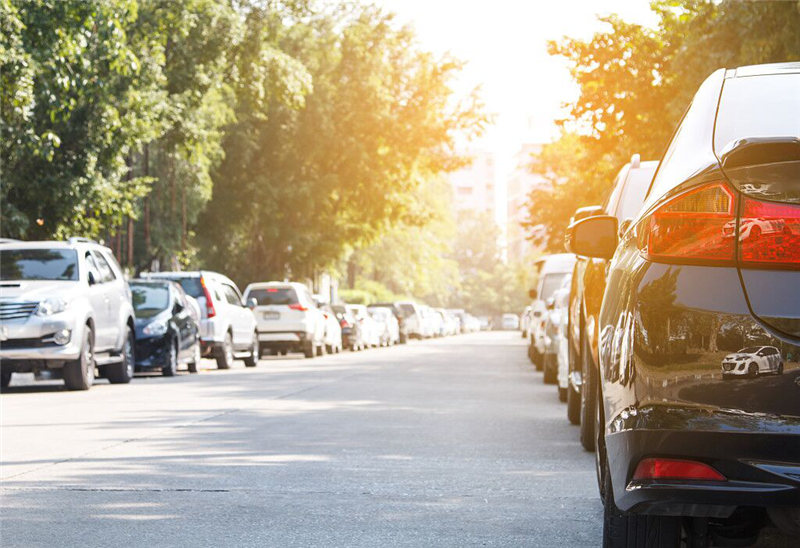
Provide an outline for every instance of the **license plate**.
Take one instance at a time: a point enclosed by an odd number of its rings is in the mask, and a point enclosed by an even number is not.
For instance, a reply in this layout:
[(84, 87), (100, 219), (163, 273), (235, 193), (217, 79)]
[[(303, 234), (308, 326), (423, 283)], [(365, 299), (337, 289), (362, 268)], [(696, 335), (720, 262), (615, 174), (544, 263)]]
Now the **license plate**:
[(263, 319), (268, 320), (276, 320), (280, 318), (280, 313), (273, 311), (268, 311), (263, 313)]

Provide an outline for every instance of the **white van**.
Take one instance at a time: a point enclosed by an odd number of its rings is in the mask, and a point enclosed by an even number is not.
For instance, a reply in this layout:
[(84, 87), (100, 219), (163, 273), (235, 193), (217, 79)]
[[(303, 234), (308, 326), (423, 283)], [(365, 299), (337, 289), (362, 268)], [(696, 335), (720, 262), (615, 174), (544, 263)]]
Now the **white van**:
[(547, 306), (547, 301), (553, 298), (554, 294), (562, 285), (567, 277), (571, 276), (576, 259), (575, 255), (570, 253), (563, 253), (544, 256), (535, 262), (535, 283), (529, 293), (531, 300), (531, 317), (529, 329), (530, 333), (529, 357), (539, 371), (543, 368), (543, 357), (545, 350), (545, 326)]

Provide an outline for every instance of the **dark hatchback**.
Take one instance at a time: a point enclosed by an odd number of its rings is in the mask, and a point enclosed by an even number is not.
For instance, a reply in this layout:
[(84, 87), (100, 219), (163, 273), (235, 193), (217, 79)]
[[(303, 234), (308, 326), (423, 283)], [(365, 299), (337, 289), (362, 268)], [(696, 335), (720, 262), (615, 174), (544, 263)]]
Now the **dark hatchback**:
[[(595, 409), (598, 479), (605, 509), (604, 546), (679, 546), (681, 536), (689, 547), (752, 542), (769, 521), (796, 539), (800, 534), (800, 62), (716, 71), (701, 85), (659, 165), (642, 211), (618, 243), (616, 217), (594, 216), (573, 224), (570, 236), (575, 251), (586, 256), (612, 259), (599, 320), (597, 405)], [(724, 381), (722, 362), (745, 347), (771, 347), (780, 352), (780, 374), (744, 376)]]
[(134, 310), (136, 315), (135, 324), (136, 341), (135, 352), (135, 368), (137, 372), (160, 370), (164, 376), (176, 375), (179, 364), (186, 363), (190, 372), (196, 373), (200, 362), (199, 319), (197, 311), (180, 286), (174, 282), (162, 281), (132, 280), (129, 284), (131, 291)]

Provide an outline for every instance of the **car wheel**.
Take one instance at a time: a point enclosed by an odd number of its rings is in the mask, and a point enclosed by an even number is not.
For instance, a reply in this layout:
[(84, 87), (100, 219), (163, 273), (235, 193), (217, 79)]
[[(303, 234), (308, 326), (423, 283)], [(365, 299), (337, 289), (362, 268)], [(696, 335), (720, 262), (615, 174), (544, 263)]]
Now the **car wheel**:
[(192, 360), (188, 364), (188, 369), (190, 373), (198, 373), (200, 365), (201, 357), (201, 350), (199, 341), (195, 341)]
[(10, 381), (14, 371), (6, 370), (0, 370), (0, 388), (6, 388), (10, 385)]
[(171, 377), (175, 375), (177, 371), (178, 359), (178, 346), (176, 342), (170, 344), (168, 356), (168, 362), (162, 368), (162, 375), (164, 376)]
[(127, 326), (121, 355), (121, 359), (119, 362), (105, 366), (105, 376), (111, 384), (125, 384), (130, 382), (133, 377), (135, 361), (134, 352), (134, 338), (133, 331)]
[(260, 356), (260, 350), (258, 338), (257, 333), (254, 332), (250, 352), (244, 359), (244, 363), (246, 367), (257, 367)]
[(283, 356), (289, 355), (288, 354), (288, 349), (284, 349), (280, 351), (280, 355)]
[(545, 354), (543, 358), (543, 367), (544, 371), (543, 378), (543, 384), (552, 384), (556, 383), (557, 379), (557, 356), (554, 354)]
[(323, 342), (322, 344), (316, 345), (316, 355), (317, 357), (321, 357), (325, 355), (326, 353), (326, 348)]
[(567, 402), (567, 388), (563, 388), (559, 387), (558, 389), (558, 393), (559, 401), (563, 403), (563, 402)]
[(750, 363), (748, 367), (748, 376), (752, 378), (754, 378), (758, 376), (758, 368), (757, 364), (753, 363)]
[(777, 369), (777, 373), (778, 375), (782, 375), (784, 370), (784, 363), (782, 362), (780, 362)]
[(315, 355), (315, 347), (313, 343), (313, 341), (307, 341), (303, 346), (303, 353), (305, 357), (309, 359), (314, 357)]
[(335, 354), (335, 349), (334, 345), (325, 345), (325, 352), (328, 354)]
[(232, 366), (234, 358), (232, 335), (229, 331), (225, 336), (222, 347), (219, 350), (216, 359), (218, 369), (228, 369)]
[(94, 378), (95, 366), (93, 350), (94, 336), (92, 329), (87, 326), (84, 335), (80, 356), (75, 360), (68, 362), (64, 365), (63, 372), (64, 384), (68, 390), (87, 390), (92, 386)]
[(596, 398), (597, 389), (595, 383), (596, 371), (591, 359), (588, 342), (584, 336), (581, 355), (582, 381), (580, 407), (580, 440), (582, 445), (586, 451), (594, 451), (595, 447), (595, 434), (594, 430), (596, 420), (595, 415), (597, 409)]

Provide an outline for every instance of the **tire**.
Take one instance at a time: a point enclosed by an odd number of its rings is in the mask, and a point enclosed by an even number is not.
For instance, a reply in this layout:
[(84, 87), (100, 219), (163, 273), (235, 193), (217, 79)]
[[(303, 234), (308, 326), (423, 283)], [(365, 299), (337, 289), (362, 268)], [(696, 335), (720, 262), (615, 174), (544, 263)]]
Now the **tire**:
[(604, 491), (603, 548), (673, 548), (681, 545), (681, 517), (644, 515), (638, 515), (620, 511), (615, 504), (609, 475), (606, 468)]
[(335, 354), (335, 347), (332, 345), (325, 345), (325, 352), (328, 354)]
[(126, 384), (130, 382), (133, 377), (135, 361), (134, 352), (134, 337), (133, 332), (130, 327), (126, 327), (125, 339), (121, 351), (121, 359), (119, 362), (105, 366), (105, 376), (111, 384)]
[(316, 346), (316, 355), (317, 357), (321, 357), (325, 355), (326, 353), (326, 348), (324, 344), (325, 343)]
[(232, 335), (229, 331), (225, 336), (222, 347), (218, 350), (216, 358), (217, 368), (220, 369), (228, 369), (232, 366), (234, 358)]
[(93, 350), (94, 340), (94, 334), (92, 329), (87, 326), (84, 335), (84, 339), (81, 348), (81, 353), (78, 359), (65, 363), (63, 370), (63, 375), (65, 387), (69, 390), (87, 390), (93, 385), (95, 367)]
[(10, 381), (14, 371), (6, 370), (2, 370), (0, 373), (0, 388), (6, 388), (10, 385)]
[(543, 384), (555, 384), (557, 381), (557, 356), (554, 354), (545, 354), (543, 358)]
[(784, 363), (782, 362), (780, 362), (778, 366), (776, 374), (778, 375), (782, 375), (784, 370)]
[(596, 385), (596, 371), (594, 366), (591, 362), (591, 357), (588, 342), (585, 336), (582, 342), (581, 362), (582, 372), (582, 381), (580, 405), (580, 441), (585, 450), (590, 452), (595, 450), (595, 427), (597, 406), (596, 399), (597, 390)]
[(567, 403), (567, 417), (570, 423), (574, 425), (580, 424), (580, 393), (578, 388), (572, 384), (572, 374), (576, 368), (577, 353), (574, 349), (571, 343), (568, 345), (569, 357), (569, 373), (566, 399)]
[(750, 378), (754, 378), (758, 376), (758, 367), (756, 363), (750, 363), (748, 367), (748, 375)]
[(167, 364), (162, 367), (162, 375), (168, 377), (172, 377), (177, 373), (178, 357), (178, 347), (177, 342), (172, 342), (170, 345), (168, 360)]
[(260, 348), (257, 333), (254, 332), (253, 337), (251, 348), (249, 355), (244, 358), (244, 365), (247, 367), (257, 367), (260, 356)]
[(188, 369), (190, 373), (198, 373), (201, 359), (201, 352), (200, 345), (199, 341), (196, 341), (194, 347), (194, 351), (192, 359), (188, 364)]
[(303, 353), (306, 358), (310, 359), (315, 357), (315, 347), (312, 341), (307, 341), (303, 346)]
[(563, 388), (559, 387), (558, 389), (558, 393), (559, 401), (563, 403), (563, 402), (567, 402), (567, 397), (568, 391), (567, 393), (568, 388)]

